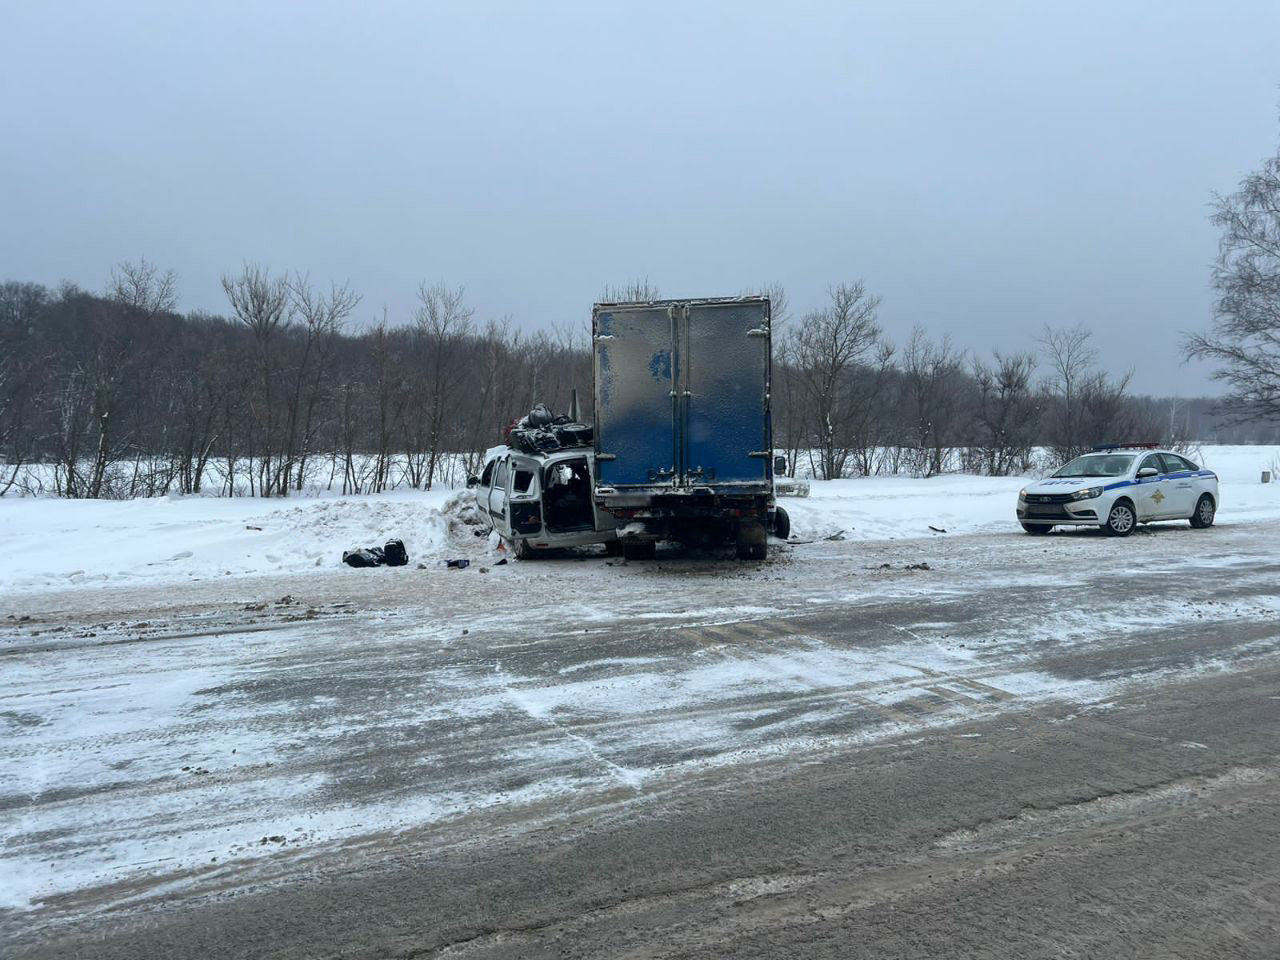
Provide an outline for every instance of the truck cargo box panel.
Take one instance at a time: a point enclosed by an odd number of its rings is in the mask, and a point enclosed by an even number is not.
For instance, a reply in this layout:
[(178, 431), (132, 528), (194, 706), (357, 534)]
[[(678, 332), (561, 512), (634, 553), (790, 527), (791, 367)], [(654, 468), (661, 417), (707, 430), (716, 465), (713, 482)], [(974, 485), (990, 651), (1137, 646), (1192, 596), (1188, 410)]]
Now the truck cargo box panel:
[(771, 429), (769, 402), (770, 352), (770, 309), (768, 299), (756, 297), (595, 305), (593, 326), (596, 400), (596, 446), (600, 484), (606, 488), (689, 494), (770, 489)]
[(672, 312), (668, 306), (596, 311), (594, 327), (597, 431), (608, 437), (606, 455), (598, 461), (599, 482), (613, 486), (669, 484), (674, 480), (675, 450), (673, 427), (673, 367)]
[(764, 394), (768, 380), (768, 307), (754, 300), (689, 305), (685, 336), (682, 387), (685, 400), (683, 473), (688, 483), (767, 483), (768, 463), (759, 454), (768, 441), (763, 424), (769, 412)]

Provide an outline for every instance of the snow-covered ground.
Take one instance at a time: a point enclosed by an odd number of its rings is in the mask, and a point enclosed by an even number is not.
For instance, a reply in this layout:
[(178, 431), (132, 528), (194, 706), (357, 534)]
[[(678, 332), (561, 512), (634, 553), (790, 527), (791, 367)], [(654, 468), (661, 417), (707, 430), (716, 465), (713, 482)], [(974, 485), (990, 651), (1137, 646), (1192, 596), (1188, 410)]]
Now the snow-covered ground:
[[(1206, 448), (1203, 461), (1222, 475), (1221, 525), (1213, 531), (1154, 527), (1128, 542), (1088, 534), (1025, 538), (1011, 516), (1020, 479), (958, 476), (815, 482), (811, 498), (785, 500), (799, 544), (779, 547), (763, 565), (666, 550), (651, 564), (572, 558), (481, 568), (494, 549), (461, 517), (465, 491), (271, 501), (205, 498), (105, 502), (0, 500), (0, 537), (10, 561), (0, 574), (0, 713), (0, 929), (6, 910), (75, 910), (207, 883), (210, 889), (246, 882), (247, 870), (288, 873), (313, 856), (384, 856), (384, 838), (437, 830), (471, 838), (467, 817), (552, 818), (571, 805), (657, 803), (694, 780), (761, 763), (818, 761), (830, 751), (1056, 700), (1099, 711), (1131, 684), (1225, 669), (1277, 652), (1274, 538), (1280, 516), (1280, 485), (1258, 482), (1278, 448)], [(395, 535), (409, 544), (410, 569), (350, 570), (339, 566), (342, 548), (380, 543)], [(443, 570), (446, 555), (479, 560), (468, 572)]]
[(1166, 528), (1123, 541), (1087, 534), (1033, 540), (1019, 532), (782, 546), (762, 565), (673, 550), (642, 564), (563, 558), (480, 569), (326, 570), (150, 584), (105, 582), (100, 588), (10, 595), (12, 614), (0, 624), (0, 931), (150, 900), (273, 882), (330, 863), (345, 872), (398, 855), (411, 843), (434, 849), (473, 841), (478, 832), (554, 826), (565, 816), (641, 816), (690, 790), (907, 736), (972, 737), (949, 726), (1055, 702), (1069, 715), (1118, 709), (1112, 700), (1133, 686), (1228, 670), (1280, 653), (1273, 543), (1278, 523)]
[[(290, 573), (339, 565), (343, 549), (383, 544), (390, 536), (405, 540), (413, 562), (438, 562), (447, 555), (481, 557), (485, 544), (451, 521), (450, 497), (468, 498), (467, 492), (399, 490), (378, 495), (302, 497), (280, 501), (247, 498), (171, 497), (129, 501), (72, 501), (47, 498), (0, 498), (0, 539), (9, 560), (0, 571), (0, 594), (112, 584), (178, 582), (220, 577)], [(944, 529), (949, 535), (1012, 530), (1014, 498), (1027, 479), (947, 475), (926, 479), (895, 477), (813, 482), (810, 497), (782, 500), (792, 519), (792, 538), (807, 539), (841, 533), (845, 539), (888, 539), (927, 536)], [(1279, 446), (1206, 446), (1201, 460), (1221, 476), (1222, 520), (1247, 520), (1280, 517), (1280, 483), (1260, 484), (1261, 473), (1280, 461)]]

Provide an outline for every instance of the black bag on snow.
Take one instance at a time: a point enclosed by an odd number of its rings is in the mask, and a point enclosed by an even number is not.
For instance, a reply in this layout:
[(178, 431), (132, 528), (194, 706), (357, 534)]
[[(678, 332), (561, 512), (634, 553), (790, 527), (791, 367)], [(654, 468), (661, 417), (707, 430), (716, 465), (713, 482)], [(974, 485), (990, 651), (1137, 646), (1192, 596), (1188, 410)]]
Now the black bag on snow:
[(400, 539), (391, 539), (386, 542), (384, 549), (384, 561), (387, 566), (402, 566), (408, 563), (408, 556), (407, 551), (403, 543)]
[(343, 552), (342, 562), (353, 567), (375, 567), (385, 562), (384, 551), (380, 548), (374, 547), (365, 549), (359, 548)]

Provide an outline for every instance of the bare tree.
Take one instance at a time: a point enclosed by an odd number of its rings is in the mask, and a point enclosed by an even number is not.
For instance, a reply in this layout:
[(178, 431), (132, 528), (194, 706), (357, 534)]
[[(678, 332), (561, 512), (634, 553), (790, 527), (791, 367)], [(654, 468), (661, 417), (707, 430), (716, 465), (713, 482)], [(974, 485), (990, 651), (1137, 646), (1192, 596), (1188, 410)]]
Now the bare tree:
[[(168, 432), (162, 424), (160, 437), (141, 445), (138, 417), (130, 418), (130, 400), (143, 400), (143, 408), (164, 411), (168, 395), (159, 387), (172, 373), (154, 362), (159, 354), (156, 321), (160, 313), (172, 311), (176, 305), (176, 275), (171, 271), (161, 275), (156, 267), (144, 260), (137, 265), (126, 262), (114, 270), (105, 301), (74, 290), (64, 290), (63, 299), (87, 315), (90, 350), (83, 350), (65, 372), (64, 390), (60, 398), (62, 462), (68, 495), (96, 498), (155, 492), (158, 480), (154, 472), (171, 473), (166, 457), (160, 456)], [(113, 464), (133, 451), (131, 475), (122, 490), (112, 490), (123, 478), (113, 476)], [(153, 461), (142, 469), (144, 458)]]
[(606, 285), (601, 297), (601, 302), (609, 303), (632, 302), (643, 302), (661, 299), (661, 295), (656, 285), (652, 284), (647, 276), (643, 278), (636, 278), (620, 285)]
[(461, 382), (464, 371), (458, 361), (464, 341), (471, 335), (473, 311), (464, 304), (464, 287), (451, 289), (441, 282), (430, 286), (424, 283), (419, 288), (419, 307), (415, 315), (417, 333), (427, 355), (428, 393), (429, 452), (425, 482), (427, 489), (431, 488), (444, 450), (446, 425), (450, 418), (450, 406), (457, 384)]
[(1227, 403), (1237, 421), (1260, 420), (1280, 421), (1280, 152), (1266, 160), (1260, 170), (1246, 177), (1235, 194), (1215, 197), (1212, 221), (1222, 232), (1213, 282), (1218, 295), (1211, 331), (1188, 337), (1184, 345), (1188, 357), (1203, 358), (1219, 365), (1212, 375), (1230, 387)]
[(1083, 450), (1102, 442), (1155, 442), (1163, 433), (1163, 419), (1154, 411), (1146, 411), (1132, 403), (1127, 393), (1132, 377), (1132, 370), (1112, 378), (1101, 372), (1094, 372), (1081, 383), (1079, 394), (1079, 430)]
[(175, 311), (178, 302), (177, 291), (178, 274), (171, 269), (161, 273), (157, 266), (142, 258), (136, 263), (125, 260), (112, 269), (107, 293), (110, 298), (133, 309), (150, 314)]
[(404, 412), (405, 397), (394, 336), (388, 328), (385, 313), (382, 320), (371, 329), (370, 371), (376, 444), (374, 473), (371, 492), (381, 492), (392, 485), (391, 475), (394, 453), (392, 442)]
[(850, 284), (839, 284), (829, 290), (829, 306), (808, 314), (790, 332), (786, 352), (798, 381), (799, 400), (805, 412), (807, 444), (817, 458), (813, 466), (824, 480), (843, 476), (854, 442), (854, 430), (859, 414), (865, 410), (867, 395), (858, 389), (858, 369), (876, 354), (887, 357), (876, 318), (879, 298), (869, 295), (861, 281)]
[[(295, 366), (286, 408), (288, 423), (286, 446), (290, 465), (296, 460), (296, 474), (293, 484), (295, 490), (302, 490), (316, 427), (316, 412), (325, 392), (325, 384), (334, 345), (361, 299), (347, 284), (332, 283), (327, 294), (313, 288), (308, 278), (296, 273), (289, 286), (292, 309), (300, 325), (303, 339), (301, 356)], [(288, 487), (290, 478), (287, 471), (283, 482)]]
[(285, 323), (290, 291), (288, 278), (283, 277), (273, 278), (267, 269), (260, 265), (245, 263), (239, 275), (223, 274), (221, 282), (236, 318), (247, 327), (257, 341), (266, 341)]
[(779, 283), (766, 283), (743, 290), (741, 296), (752, 296), (767, 297), (770, 301), (771, 324), (775, 337), (791, 317), (789, 297), (784, 286)]
[(1033, 381), (1037, 358), (1031, 353), (1004, 354), (995, 350), (993, 366), (974, 358), (971, 370), (978, 397), (975, 413), (975, 440), (971, 466), (989, 475), (1000, 476), (1027, 470), (1031, 465), (1032, 451), (1039, 435), (1040, 405)]
[(958, 425), (964, 404), (960, 392), (963, 386), (962, 373), (963, 356), (945, 336), (936, 344), (929, 339), (922, 328), (916, 327), (903, 353), (902, 370), (906, 395), (909, 438), (915, 453), (915, 472), (928, 477), (944, 472), (948, 465), (949, 454), (958, 443)]
[(223, 275), (222, 284), (235, 316), (252, 334), (255, 347), (258, 373), (258, 388), (251, 406), (258, 443), (258, 476), (257, 491), (260, 496), (286, 495), (289, 487), (284, 483), (283, 456), (278, 443), (279, 363), (277, 343), (280, 331), (287, 325), (290, 290), (288, 279), (284, 277), (273, 278), (263, 266), (246, 263), (238, 275)]
[(1091, 343), (1092, 333), (1081, 324), (1071, 328), (1056, 328), (1046, 325), (1038, 341), (1050, 373), (1046, 386), (1055, 399), (1049, 412), (1046, 441), (1057, 461), (1062, 462), (1080, 454), (1084, 449), (1081, 444), (1080, 413), (1080, 391), (1082, 383), (1090, 374), (1097, 359), (1097, 352)]
[(32, 424), (39, 395), (41, 358), (35, 326), (47, 302), (47, 291), (38, 284), (6, 282), (0, 284), (0, 497), (12, 488), (36, 448), (36, 436)]

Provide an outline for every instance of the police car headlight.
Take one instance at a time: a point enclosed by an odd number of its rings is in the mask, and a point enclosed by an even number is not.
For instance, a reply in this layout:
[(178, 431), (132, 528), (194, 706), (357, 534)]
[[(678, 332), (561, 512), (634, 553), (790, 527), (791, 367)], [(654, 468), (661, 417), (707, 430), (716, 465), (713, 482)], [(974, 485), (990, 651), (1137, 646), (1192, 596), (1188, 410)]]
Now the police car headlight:
[(1099, 486), (1082, 489), (1075, 492), (1072, 496), (1072, 500), (1083, 500), (1092, 499), (1101, 496), (1103, 492), (1103, 488)]
[(1019, 491), (1018, 496), (1018, 500), (1025, 500), (1027, 496), (1027, 490), (1024, 488)]

